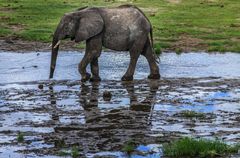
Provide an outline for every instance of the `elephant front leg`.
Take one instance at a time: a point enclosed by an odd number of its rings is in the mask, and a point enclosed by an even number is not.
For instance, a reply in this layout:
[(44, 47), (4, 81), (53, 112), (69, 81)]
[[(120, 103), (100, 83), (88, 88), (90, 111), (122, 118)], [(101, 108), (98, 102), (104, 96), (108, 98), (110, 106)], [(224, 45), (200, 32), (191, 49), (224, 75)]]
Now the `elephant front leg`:
[(81, 62), (79, 63), (78, 70), (81, 75), (82, 78), (81, 79), (82, 82), (84, 82), (90, 79), (91, 75), (86, 71), (86, 68), (90, 61), (90, 60), (87, 55), (87, 53), (86, 53), (83, 58)]
[(91, 62), (91, 66), (92, 78), (91, 76), (90, 81), (95, 82), (101, 81), (101, 78), (99, 76), (99, 69), (98, 62), (98, 58), (94, 58)]
[(99, 81), (101, 80), (99, 76), (98, 58), (100, 56), (102, 48), (102, 39), (101, 34), (100, 34), (96, 36), (91, 38), (86, 41), (86, 52), (84, 57), (79, 66), (79, 71), (82, 76), (82, 81), (87, 81), (91, 76), (90, 74), (86, 72), (86, 68), (89, 63), (91, 62), (91, 68), (92, 76), (91, 81)]

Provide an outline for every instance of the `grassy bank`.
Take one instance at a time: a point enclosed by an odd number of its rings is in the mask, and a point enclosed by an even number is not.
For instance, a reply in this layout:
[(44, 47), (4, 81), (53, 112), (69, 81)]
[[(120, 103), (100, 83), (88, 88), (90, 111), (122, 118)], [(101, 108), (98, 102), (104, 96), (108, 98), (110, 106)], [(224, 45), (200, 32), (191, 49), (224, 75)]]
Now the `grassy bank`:
[(240, 8), (240, 1), (236, 0), (154, 0), (0, 0), (0, 21), (0, 37), (18, 37), (25, 40), (35, 41), (50, 42), (52, 34), (62, 15), (66, 12), (74, 11), (76, 9), (83, 6), (116, 6), (121, 4), (130, 3), (135, 4), (143, 10), (150, 19), (154, 27), (154, 36), (155, 46), (164, 50), (173, 50), (177, 52), (194, 50), (193, 51), (201, 50), (214, 51), (219, 51), (223, 52), (227, 51), (240, 52), (240, 16), (239, 12)]
[[(163, 156), (167, 158), (218, 158), (216, 157), (221, 158), (230, 157), (230, 155), (237, 155), (240, 149), (240, 144), (234, 144), (230, 145), (220, 140), (216, 139), (206, 139), (200, 138), (202, 139), (197, 139), (190, 137), (183, 137), (169, 143), (163, 144), (162, 150), (163, 152)], [(141, 145), (136, 143), (135, 144), (134, 140), (128, 140), (124, 145), (122, 149), (122, 151), (128, 154), (130, 158), (131, 156), (129, 155), (133, 155), (135, 154), (137, 150), (137, 146)], [(151, 149), (148, 149), (149, 152), (151, 152)]]
[(198, 157), (199, 158), (204, 158), (227, 157), (232, 154), (237, 154), (240, 148), (239, 144), (233, 145), (230, 146), (223, 142), (218, 140), (197, 139), (196, 139), (185, 137), (187, 138), (183, 138), (164, 146), (164, 155), (175, 158), (183, 157), (194, 158)]

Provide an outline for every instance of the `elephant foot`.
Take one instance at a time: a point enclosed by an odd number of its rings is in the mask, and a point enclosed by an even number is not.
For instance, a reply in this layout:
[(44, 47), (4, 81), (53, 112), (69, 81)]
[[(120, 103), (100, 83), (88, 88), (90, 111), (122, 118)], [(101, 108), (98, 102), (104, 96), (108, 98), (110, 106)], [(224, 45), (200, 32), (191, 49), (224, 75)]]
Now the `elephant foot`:
[(160, 74), (150, 74), (148, 77), (148, 79), (160, 79)]
[(94, 76), (90, 78), (90, 81), (93, 82), (100, 82), (101, 80), (102, 79), (98, 76)]
[(88, 73), (86, 73), (86, 75), (82, 77), (81, 81), (84, 82), (88, 81), (90, 79), (91, 75)]
[(133, 80), (133, 76), (124, 76), (120, 79), (123, 81), (132, 81)]

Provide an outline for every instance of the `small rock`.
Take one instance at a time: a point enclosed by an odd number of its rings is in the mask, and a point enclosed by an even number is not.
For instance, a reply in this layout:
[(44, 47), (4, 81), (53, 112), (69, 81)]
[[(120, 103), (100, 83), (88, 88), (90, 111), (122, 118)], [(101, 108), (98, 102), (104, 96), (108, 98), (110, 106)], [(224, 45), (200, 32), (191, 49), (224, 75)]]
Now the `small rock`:
[(49, 89), (49, 90), (53, 90), (53, 88), (50, 84)]
[(155, 13), (150, 13), (150, 16), (153, 17), (155, 16)]
[(52, 117), (53, 120), (59, 120), (59, 115), (55, 114), (53, 114)]
[(10, 39), (6, 39), (5, 42), (9, 44), (14, 44), (14, 42)]
[(103, 100), (106, 101), (110, 101), (112, 96), (111, 92), (107, 91), (104, 91), (103, 94)]
[(54, 105), (56, 104), (56, 100), (51, 100), (51, 104)]
[(43, 89), (44, 85), (43, 87), (43, 84), (39, 84), (38, 87), (39, 89)]

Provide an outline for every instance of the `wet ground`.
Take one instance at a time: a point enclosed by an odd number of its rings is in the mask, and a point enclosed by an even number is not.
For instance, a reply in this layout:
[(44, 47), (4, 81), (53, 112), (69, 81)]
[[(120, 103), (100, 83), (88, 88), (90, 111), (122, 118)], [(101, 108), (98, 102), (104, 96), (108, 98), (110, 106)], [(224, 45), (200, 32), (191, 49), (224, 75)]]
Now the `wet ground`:
[[(240, 54), (228, 53), (222, 54), (191, 53), (179, 55), (172, 53), (162, 55), (160, 64), (162, 79), (158, 81), (146, 80), (149, 69), (146, 61), (143, 57), (139, 60), (134, 82), (121, 82), (120, 79), (126, 70), (129, 60), (129, 56), (125, 54), (103, 53), (100, 59), (100, 70), (103, 81), (99, 83), (80, 83), (76, 65), (82, 57), (82, 53), (72, 52), (62, 52), (59, 59), (54, 80), (47, 80), (49, 68), (50, 54), (38, 52), (25, 54), (9, 53), (0, 53), (0, 153), (0, 157), (58, 157), (62, 152), (70, 153), (73, 147), (77, 148), (81, 157), (106, 157), (157, 158), (162, 157), (162, 144), (172, 141), (183, 136), (192, 136), (198, 138), (220, 139), (230, 144), (240, 143), (240, 72)], [(128, 141), (134, 141), (136, 146), (135, 150), (130, 156), (121, 151)], [(186, 111), (194, 111), (201, 114), (201, 117), (189, 117), (185, 116)], [(112, 98), (107, 100), (102, 97), (105, 91), (111, 92)], [(24, 142), (18, 142), (19, 133), (24, 134)], [(44, 89), (38, 88), (41, 83)], [(237, 158), (240, 155), (233, 155)]]

